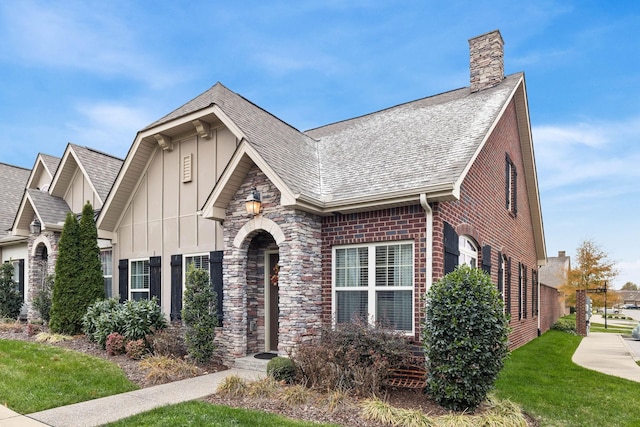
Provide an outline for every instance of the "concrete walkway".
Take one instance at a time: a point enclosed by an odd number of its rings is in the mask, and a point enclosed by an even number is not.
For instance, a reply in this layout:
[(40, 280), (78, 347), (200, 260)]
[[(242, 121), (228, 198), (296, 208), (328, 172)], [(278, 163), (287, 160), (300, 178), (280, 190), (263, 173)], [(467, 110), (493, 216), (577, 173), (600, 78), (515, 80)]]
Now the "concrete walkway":
[[(162, 406), (203, 398), (214, 393), (220, 383), (228, 376), (237, 375), (248, 380), (254, 380), (265, 376), (265, 372), (243, 369), (231, 369), (224, 371), (166, 384), (56, 408), (26, 415), (19, 415), (0, 404), (0, 427), (36, 427), (40, 426), (71, 427), (85, 427), (102, 425)], [(573, 362), (586, 368), (630, 380), (640, 382), (640, 367), (634, 362), (640, 359), (640, 342), (616, 334), (602, 333), (592, 333), (582, 340), (572, 358)]]
[(228, 370), (129, 392), (47, 410), (26, 415), (19, 415), (5, 407), (0, 405), (0, 427), (29, 427), (44, 426), (67, 427), (81, 427), (98, 426), (115, 421), (162, 406), (203, 398), (214, 393), (221, 382), (228, 376), (237, 375), (248, 380), (254, 380), (265, 377), (265, 373), (251, 370), (237, 369)]
[(640, 382), (640, 367), (635, 362), (640, 359), (640, 342), (634, 340), (629, 338), (624, 338), (620, 335), (608, 333), (592, 332), (587, 337), (583, 338), (572, 358), (573, 362), (583, 367), (606, 374)]

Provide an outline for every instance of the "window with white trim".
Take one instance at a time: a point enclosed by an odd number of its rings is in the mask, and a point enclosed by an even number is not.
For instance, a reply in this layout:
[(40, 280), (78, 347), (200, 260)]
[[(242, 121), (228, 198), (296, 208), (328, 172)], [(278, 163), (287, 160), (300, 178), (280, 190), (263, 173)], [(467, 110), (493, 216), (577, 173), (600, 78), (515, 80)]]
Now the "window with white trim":
[(100, 258), (102, 267), (102, 271), (104, 280), (104, 284), (105, 294), (107, 298), (112, 298), (112, 283), (113, 271), (112, 252), (112, 248), (100, 250)]
[(333, 249), (334, 315), (337, 323), (349, 322), (355, 317), (382, 324), (400, 331), (413, 332), (414, 320), (413, 296), (414, 292), (414, 247), (412, 242), (402, 242), (400, 243), (381, 243), (344, 247), (337, 247)]
[(478, 264), (478, 249), (474, 241), (469, 237), (462, 234), (459, 238), (459, 253), (458, 264), (462, 265), (466, 264), (473, 268), (477, 268)]
[(189, 265), (193, 264), (196, 269), (201, 269), (209, 272), (209, 253), (203, 253), (201, 254), (197, 254), (185, 255), (183, 265), (183, 286), (186, 286), (186, 275)]
[(130, 266), (129, 299), (136, 301), (150, 299), (150, 273), (149, 262), (148, 258), (143, 260), (134, 260), (130, 261)]

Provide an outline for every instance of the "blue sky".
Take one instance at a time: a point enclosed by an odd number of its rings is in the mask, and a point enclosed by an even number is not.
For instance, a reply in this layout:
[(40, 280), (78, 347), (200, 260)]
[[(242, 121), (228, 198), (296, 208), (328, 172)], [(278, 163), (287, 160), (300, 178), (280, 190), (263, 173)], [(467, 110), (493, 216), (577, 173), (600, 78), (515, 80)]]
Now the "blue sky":
[(124, 158), (137, 131), (220, 81), (301, 131), (468, 85), (468, 38), (499, 28), (505, 41), (505, 73), (525, 71), (548, 255), (564, 250), (571, 256), (585, 239), (592, 239), (616, 262), (620, 273), (613, 286), (618, 287), (628, 281), (640, 283), (640, 187), (640, 2), (632, 1), (425, 1), (188, 1), (7, 1), (0, 2), (0, 162), (31, 168), (39, 152), (61, 156), (68, 142), (88, 146)]

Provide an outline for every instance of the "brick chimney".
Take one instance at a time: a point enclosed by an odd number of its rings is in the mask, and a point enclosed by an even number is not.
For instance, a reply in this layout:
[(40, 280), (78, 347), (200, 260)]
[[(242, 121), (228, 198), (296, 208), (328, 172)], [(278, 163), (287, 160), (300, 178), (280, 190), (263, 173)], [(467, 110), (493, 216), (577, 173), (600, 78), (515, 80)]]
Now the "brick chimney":
[(558, 251), (558, 257), (565, 257), (566, 255), (566, 251)]
[(503, 47), (504, 43), (499, 30), (495, 30), (488, 33), (469, 39), (470, 59), (470, 86), (471, 92), (475, 92), (496, 86), (504, 79), (504, 51)]

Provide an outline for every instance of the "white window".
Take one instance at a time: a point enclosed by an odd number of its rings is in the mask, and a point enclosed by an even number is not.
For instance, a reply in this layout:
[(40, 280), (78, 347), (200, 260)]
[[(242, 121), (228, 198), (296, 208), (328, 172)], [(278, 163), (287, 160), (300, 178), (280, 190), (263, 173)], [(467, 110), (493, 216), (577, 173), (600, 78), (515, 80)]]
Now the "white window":
[(462, 265), (466, 264), (473, 268), (477, 268), (478, 262), (478, 250), (476, 245), (472, 239), (467, 236), (463, 235), (459, 237), (459, 260), (458, 264)]
[(209, 272), (209, 253), (199, 254), (185, 255), (183, 265), (183, 287), (186, 287), (186, 273), (190, 264), (193, 264), (196, 269), (202, 269)]
[(413, 243), (384, 243), (359, 246), (341, 247), (334, 248), (333, 253), (334, 314), (337, 323), (349, 322), (355, 317), (369, 320), (400, 331), (413, 332), (414, 320), (413, 298), (414, 282), (414, 254)]
[(100, 260), (101, 260), (104, 283), (105, 294), (107, 298), (112, 298), (112, 277), (113, 273), (112, 254), (112, 248), (100, 250)]
[(517, 173), (515, 165), (507, 153), (506, 158), (505, 182), (506, 206), (508, 211), (515, 215), (517, 214)]
[(130, 292), (129, 299), (137, 301), (140, 300), (146, 300), (150, 299), (150, 289), (149, 285), (150, 281), (149, 259), (143, 260), (133, 260), (130, 264)]

